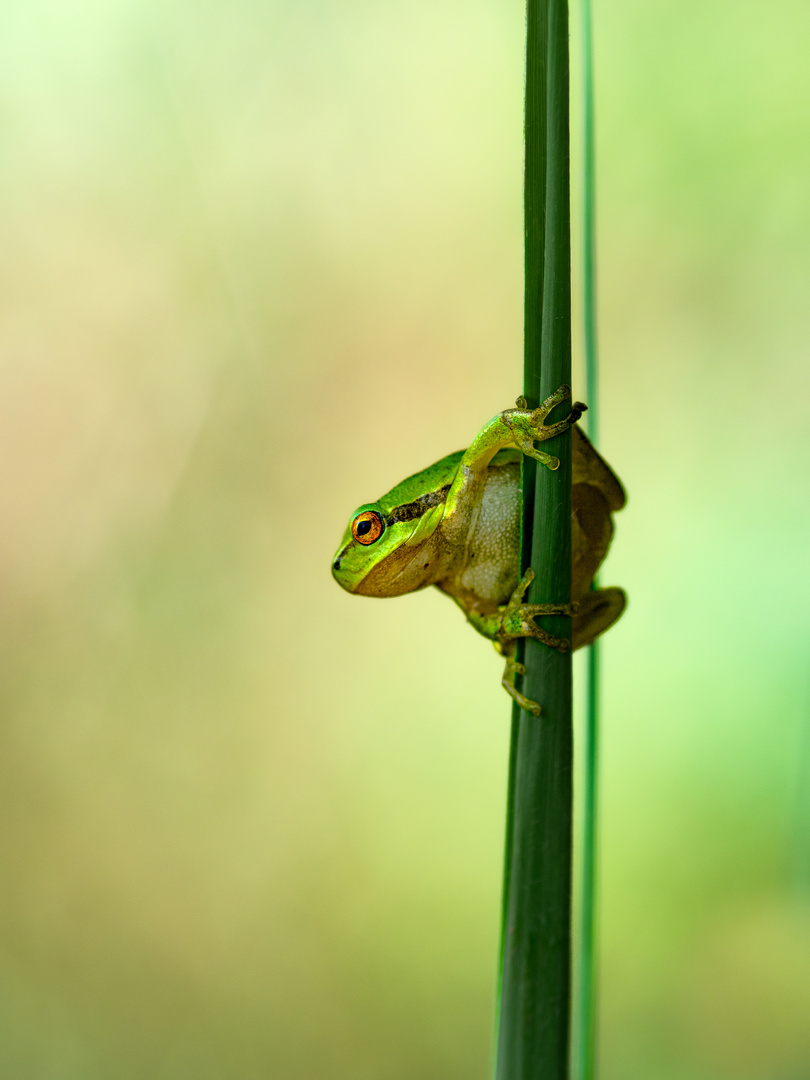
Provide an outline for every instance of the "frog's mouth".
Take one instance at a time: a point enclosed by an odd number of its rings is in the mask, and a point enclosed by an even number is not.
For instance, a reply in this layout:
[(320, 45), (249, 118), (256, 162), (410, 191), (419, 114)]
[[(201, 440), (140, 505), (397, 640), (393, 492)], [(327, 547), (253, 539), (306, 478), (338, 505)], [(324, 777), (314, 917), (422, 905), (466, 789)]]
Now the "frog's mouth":
[(348, 547), (344, 547), (337, 555), (332, 565), (332, 576), (339, 585), (347, 591), (353, 593), (357, 591), (360, 583), (365, 575), (363, 571), (353, 571), (348, 567), (343, 564), (348, 551)]
[(332, 576), (341, 587), (352, 594), (367, 595), (389, 595), (375, 590), (370, 592), (365, 586), (366, 580), (380, 567), (370, 567), (365, 563), (353, 566), (352, 551), (351, 544), (339, 551), (332, 565)]

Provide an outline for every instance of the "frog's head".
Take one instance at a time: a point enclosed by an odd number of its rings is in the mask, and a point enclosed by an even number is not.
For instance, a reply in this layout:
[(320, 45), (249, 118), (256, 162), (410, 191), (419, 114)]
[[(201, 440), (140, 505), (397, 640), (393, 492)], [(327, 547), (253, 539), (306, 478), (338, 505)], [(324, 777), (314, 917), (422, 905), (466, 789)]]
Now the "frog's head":
[(461, 456), (459, 452), (407, 479), (378, 501), (362, 505), (353, 515), (332, 564), (333, 577), (347, 591), (367, 596), (386, 597), (401, 595), (428, 584), (436, 567), (437, 548), (433, 541), (438, 527), (443, 518), (447, 493)]
[(420, 515), (409, 518), (399, 518), (378, 503), (362, 505), (353, 515), (333, 562), (332, 571), (335, 580), (349, 592), (370, 596), (385, 597), (401, 595), (420, 587), (426, 581), (431, 559), (423, 552), (443, 515), (443, 501), (424, 508)]

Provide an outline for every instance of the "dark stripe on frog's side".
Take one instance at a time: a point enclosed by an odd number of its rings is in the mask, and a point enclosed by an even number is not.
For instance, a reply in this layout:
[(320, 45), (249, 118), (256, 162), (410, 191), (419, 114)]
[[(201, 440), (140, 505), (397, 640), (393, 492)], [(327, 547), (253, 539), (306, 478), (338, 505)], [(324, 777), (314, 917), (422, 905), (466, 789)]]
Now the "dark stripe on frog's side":
[(421, 516), (429, 510), (445, 502), (451, 485), (447, 484), (438, 490), (429, 492), (415, 500), (409, 503), (396, 507), (385, 516), (384, 520), (386, 525), (410, 521)]
[[(422, 516), (425, 512), (445, 502), (452, 482), (448, 482), (433, 490), (427, 492), (412, 500), (395, 505), (387, 512), (382, 515), (386, 526), (396, 523), (409, 521)], [(464, 452), (460, 451), (443, 459), (434, 466), (438, 477), (445, 479), (455, 474)], [(519, 461), (522, 456), (519, 450), (512, 448), (506, 448), (497, 453), (490, 464), (490, 468), (502, 467)], [(405, 496), (410, 493), (409, 486), (415, 480), (421, 480), (422, 474), (417, 474), (390, 492), (379, 501), (381, 509), (398, 495)]]

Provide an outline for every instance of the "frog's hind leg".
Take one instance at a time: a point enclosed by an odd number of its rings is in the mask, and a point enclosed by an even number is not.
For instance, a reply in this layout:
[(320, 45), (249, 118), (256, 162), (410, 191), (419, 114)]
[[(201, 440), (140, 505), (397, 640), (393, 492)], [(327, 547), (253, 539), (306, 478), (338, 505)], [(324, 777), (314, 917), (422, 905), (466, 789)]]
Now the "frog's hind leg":
[(505, 645), (519, 637), (532, 637), (562, 653), (571, 651), (571, 643), (568, 639), (555, 636), (538, 626), (533, 620), (538, 616), (559, 614), (573, 616), (578, 610), (578, 604), (574, 603), (526, 604), (522, 602), (526, 592), (534, 578), (534, 571), (529, 567), (506, 605), (501, 611), (500, 629), (498, 635), (499, 640)]
[(626, 606), (626, 596), (623, 590), (617, 587), (609, 587), (590, 591), (579, 597), (579, 607), (572, 619), (572, 643), (574, 649), (589, 645), (618, 619)]
[(495, 649), (505, 657), (506, 662), (501, 684), (522, 709), (537, 716), (541, 713), (540, 705), (525, 696), (516, 687), (516, 676), (525, 674), (525, 666), (517, 661), (515, 654), (517, 639), (524, 637), (531, 637), (562, 653), (570, 652), (571, 643), (568, 639), (552, 635), (537, 625), (534, 620), (537, 616), (561, 614), (572, 616), (578, 611), (578, 603), (523, 604), (523, 598), (535, 576), (533, 570), (529, 567), (515, 589), (507, 605), (500, 608), (496, 616), (467, 615), (479, 631), (492, 638)]

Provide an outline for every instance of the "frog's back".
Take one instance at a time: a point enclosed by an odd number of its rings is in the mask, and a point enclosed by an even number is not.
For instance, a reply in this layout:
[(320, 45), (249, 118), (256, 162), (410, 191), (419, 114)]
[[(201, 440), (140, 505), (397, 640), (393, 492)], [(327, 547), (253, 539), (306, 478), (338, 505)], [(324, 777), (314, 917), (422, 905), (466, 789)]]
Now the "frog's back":
[(395, 508), (417, 503), (430, 493), (446, 493), (452, 483), (463, 455), (465, 451), (458, 451), (448, 455), (427, 468), (407, 478), (380, 498), (379, 504), (384, 514)]

